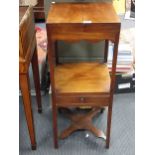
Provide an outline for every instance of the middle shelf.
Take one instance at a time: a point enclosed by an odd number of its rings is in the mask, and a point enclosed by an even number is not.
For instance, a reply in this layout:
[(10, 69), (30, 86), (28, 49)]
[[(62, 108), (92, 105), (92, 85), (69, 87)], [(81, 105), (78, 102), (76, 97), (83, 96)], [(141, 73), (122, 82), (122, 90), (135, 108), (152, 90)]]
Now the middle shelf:
[(110, 76), (108, 68), (106, 64), (102, 63), (91, 62), (89, 63), (85, 63), (81, 62), (83, 63), (68, 63), (57, 65), (55, 68), (54, 76), (55, 80), (55, 88), (57, 93), (92, 93), (90, 92), (97, 93), (109, 93), (110, 91)]

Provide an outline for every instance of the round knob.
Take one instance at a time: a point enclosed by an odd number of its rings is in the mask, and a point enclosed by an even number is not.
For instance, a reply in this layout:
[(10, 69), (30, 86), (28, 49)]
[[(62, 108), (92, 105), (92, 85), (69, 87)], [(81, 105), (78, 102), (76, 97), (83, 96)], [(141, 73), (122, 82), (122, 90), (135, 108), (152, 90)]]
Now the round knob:
[(83, 102), (84, 102), (84, 97), (80, 97), (80, 101)]

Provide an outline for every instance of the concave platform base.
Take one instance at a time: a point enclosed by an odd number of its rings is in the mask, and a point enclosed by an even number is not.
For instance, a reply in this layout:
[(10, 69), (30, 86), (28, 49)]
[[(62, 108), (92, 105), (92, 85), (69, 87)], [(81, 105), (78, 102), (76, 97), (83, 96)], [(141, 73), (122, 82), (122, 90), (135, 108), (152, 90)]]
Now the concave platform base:
[(65, 109), (66, 112), (65, 113), (63, 112), (72, 122), (72, 124), (61, 133), (59, 137), (60, 139), (64, 139), (68, 137), (69, 135), (78, 130), (87, 130), (91, 132), (97, 137), (102, 138), (106, 140), (106, 137), (104, 133), (93, 125), (92, 122), (93, 117), (98, 114), (101, 110), (100, 108), (94, 108), (86, 114), (72, 114), (72, 113), (69, 109)]

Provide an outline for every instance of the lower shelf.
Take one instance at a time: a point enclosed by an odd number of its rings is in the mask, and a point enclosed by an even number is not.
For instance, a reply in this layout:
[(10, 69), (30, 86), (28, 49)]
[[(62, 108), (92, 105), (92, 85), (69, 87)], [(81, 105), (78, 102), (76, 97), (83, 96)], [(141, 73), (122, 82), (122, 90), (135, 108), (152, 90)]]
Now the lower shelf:
[(98, 92), (107, 93), (110, 91), (110, 77), (108, 68), (106, 64), (100, 63), (66, 63), (68, 64), (63, 64), (56, 66), (55, 71), (55, 88), (57, 93), (94, 93)]

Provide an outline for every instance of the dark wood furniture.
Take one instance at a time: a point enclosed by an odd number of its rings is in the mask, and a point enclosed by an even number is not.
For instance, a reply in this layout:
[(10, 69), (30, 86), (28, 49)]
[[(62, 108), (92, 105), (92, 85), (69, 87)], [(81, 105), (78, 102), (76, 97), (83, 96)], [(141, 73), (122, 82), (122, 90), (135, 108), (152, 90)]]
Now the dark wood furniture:
[[(117, 57), (119, 39), (120, 29), (120, 21), (113, 8), (112, 4), (106, 3), (56, 3), (51, 5), (46, 22), (48, 39), (48, 60), (50, 67), (50, 73), (52, 92), (52, 106), (53, 126), (54, 144), (55, 148), (58, 148), (57, 113), (57, 109), (61, 107), (69, 108), (72, 107), (77, 107), (88, 106), (92, 107), (92, 111), (85, 116), (81, 115), (72, 116), (70, 117), (73, 122), (74, 123), (59, 136), (62, 138), (64, 138), (74, 131), (78, 129), (87, 129), (93, 132), (96, 136), (105, 138), (106, 140), (106, 147), (109, 148), (111, 123), (113, 98), (115, 81), (115, 77)], [(79, 63), (57, 64), (57, 53), (56, 42), (60, 40), (71, 42), (76, 42), (82, 40), (93, 42), (104, 40), (106, 44), (104, 53), (105, 57), (102, 63)], [(104, 136), (103, 132), (93, 126), (91, 122), (92, 117), (103, 107), (107, 107), (108, 109), (107, 126), (106, 137)], [(112, 66), (112, 71), (110, 75), (107, 67), (108, 45), (109, 41), (114, 42), (114, 50)]]
[(45, 15), (44, 4), (44, 0), (38, 0), (38, 2), (36, 6), (35, 5), (33, 9), (34, 13), (35, 21), (37, 22), (41, 21), (45, 21)]
[(41, 99), (40, 86), (39, 74), (38, 63), (37, 51), (36, 46), (35, 29), (35, 25), (34, 20), (33, 11), (32, 7), (22, 6), (23, 7), (19, 7), (19, 76), (20, 88), (22, 93), (23, 99), (24, 108), (27, 122), (29, 132), (31, 143), (32, 148), (33, 150), (36, 149), (36, 143), (34, 126), (32, 110), (31, 105), (30, 86), (29, 83), (29, 71), (30, 63), (32, 63), (33, 74), (37, 100), (38, 108), (38, 112), (41, 113), (42, 111)]

